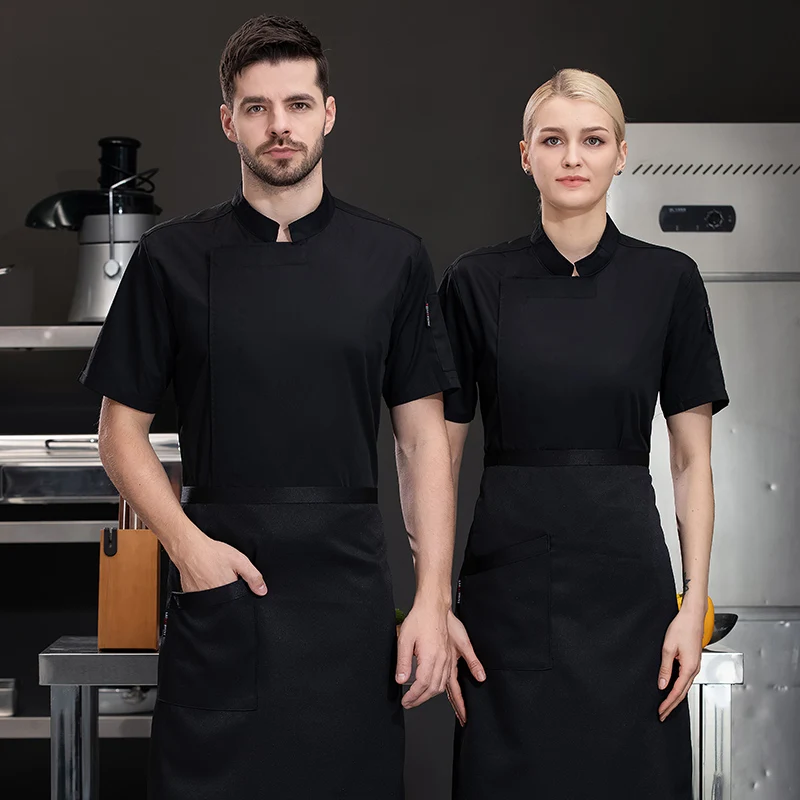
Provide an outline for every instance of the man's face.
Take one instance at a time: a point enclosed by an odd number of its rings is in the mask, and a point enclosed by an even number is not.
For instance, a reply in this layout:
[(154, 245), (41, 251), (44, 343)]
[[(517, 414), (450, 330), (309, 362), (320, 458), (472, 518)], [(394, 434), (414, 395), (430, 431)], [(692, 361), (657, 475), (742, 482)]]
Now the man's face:
[(322, 156), (325, 135), (332, 129), (335, 119), (335, 101), (332, 96), (325, 102), (317, 82), (317, 68), (314, 59), (280, 61), (275, 64), (260, 62), (249, 66), (238, 76), (231, 109), (224, 104), (220, 108), (223, 128), (228, 139), (236, 143), (243, 163), (256, 177), (269, 186), (282, 187), (295, 185), (307, 177), (318, 165)]

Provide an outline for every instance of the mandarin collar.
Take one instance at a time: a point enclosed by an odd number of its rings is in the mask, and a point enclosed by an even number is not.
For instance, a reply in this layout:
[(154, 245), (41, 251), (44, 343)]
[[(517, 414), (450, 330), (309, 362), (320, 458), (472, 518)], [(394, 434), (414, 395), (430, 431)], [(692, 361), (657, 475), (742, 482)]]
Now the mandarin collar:
[[(596, 248), (592, 253), (576, 262), (575, 266), (580, 276), (585, 277), (595, 274), (604, 268), (611, 260), (618, 244), (619, 231), (607, 213), (606, 218), (606, 227)], [(550, 272), (557, 275), (571, 276), (573, 272), (573, 264), (560, 253), (548, 237), (540, 224), (530, 237), (534, 253), (543, 266)]]
[[(279, 223), (266, 216), (251, 206), (245, 198), (240, 184), (232, 200), (233, 209), (237, 217), (249, 232), (266, 242), (276, 242), (279, 231)], [(323, 194), (320, 204), (309, 214), (289, 224), (289, 230), (292, 242), (298, 242), (308, 238), (322, 231), (329, 223), (334, 213), (335, 207), (335, 202), (327, 187), (323, 184)]]

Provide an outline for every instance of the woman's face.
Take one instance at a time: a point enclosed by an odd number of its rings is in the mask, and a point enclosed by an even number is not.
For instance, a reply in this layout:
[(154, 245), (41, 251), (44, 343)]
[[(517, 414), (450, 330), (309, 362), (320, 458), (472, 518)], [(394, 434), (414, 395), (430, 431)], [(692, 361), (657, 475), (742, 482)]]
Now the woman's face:
[(579, 212), (589, 210), (604, 200), (615, 172), (624, 168), (628, 145), (624, 142), (617, 148), (611, 116), (592, 101), (553, 97), (543, 103), (535, 113), (533, 130), (529, 142), (520, 142), (523, 169), (531, 173), (542, 197), (542, 202), (562, 211)]

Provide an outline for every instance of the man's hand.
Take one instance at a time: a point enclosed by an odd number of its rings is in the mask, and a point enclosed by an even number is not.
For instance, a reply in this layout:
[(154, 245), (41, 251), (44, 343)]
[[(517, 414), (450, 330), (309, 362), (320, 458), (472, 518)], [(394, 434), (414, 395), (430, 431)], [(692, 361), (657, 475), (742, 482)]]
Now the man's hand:
[(452, 661), (451, 672), (447, 682), (447, 691), (448, 699), (461, 725), (464, 726), (466, 722), (466, 709), (460, 685), (458, 679), (458, 659), (463, 658), (473, 676), (480, 682), (485, 681), (486, 675), (481, 663), (476, 655), (464, 626), (451, 611), (448, 615), (448, 625), (449, 635), (452, 651)]
[(171, 557), (180, 573), (182, 590), (190, 592), (214, 588), (236, 581), (239, 575), (246, 581), (253, 592), (259, 595), (266, 595), (267, 589), (262, 575), (245, 555), (233, 547), (202, 534), (192, 539), (179, 553)]
[(444, 692), (448, 678), (451, 672), (451, 649), (449, 645), (447, 625), (447, 607), (443, 604), (421, 605), (416, 602), (399, 629), (396, 678), (397, 683), (404, 683), (410, 674), (413, 654), (417, 656), (417, 667), (415, 680), (404, 696), (402, 702), (403, 707), (407, 709), (420, 705), (436, 695)]

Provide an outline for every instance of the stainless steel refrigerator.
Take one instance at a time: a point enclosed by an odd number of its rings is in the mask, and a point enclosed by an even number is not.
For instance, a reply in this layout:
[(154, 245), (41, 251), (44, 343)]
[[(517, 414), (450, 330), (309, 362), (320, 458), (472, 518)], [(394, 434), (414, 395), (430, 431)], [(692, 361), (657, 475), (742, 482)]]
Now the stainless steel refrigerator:
[[(609, 212), (621, 231), (635, 238), (681, 250), (696, 260), (706, 284), (731, 405), (714, 418), (712, 456), (716, 502), (716, 520), (709, 590), (718, 610), (739, 613), (739, 623), (722, 643), (745, 653), (745, 684), (734, 688), (732, 711), (732, 800), (800, 800), (800, 477), (800, 124), (636, 124), (628, 125), (629, 158), (625, 173), (614, 180), (609, 196)], [(659, 412), (654, 423), (651, 466), (659, 510), (679, 584), (680, 562), (669, 464), (666, 425)]]

